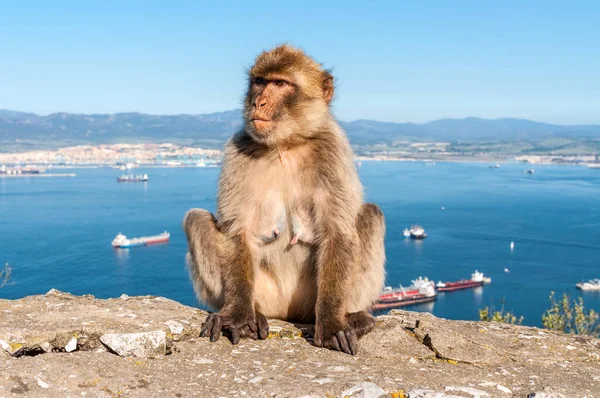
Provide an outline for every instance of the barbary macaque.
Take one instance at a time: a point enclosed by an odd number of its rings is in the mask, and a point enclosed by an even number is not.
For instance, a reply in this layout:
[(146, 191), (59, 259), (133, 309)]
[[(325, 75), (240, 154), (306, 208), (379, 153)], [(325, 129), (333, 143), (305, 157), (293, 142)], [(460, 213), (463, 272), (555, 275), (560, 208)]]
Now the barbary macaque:
[(285, 45), (261, 53), (248, 73), (248, 89), (245, 100), (244, 125), (226, 144), (219, 183), (216, 216), (203, 209), (192, 209), (185, 215), (184, 226), (188, 241), (187, 261), (195, 291), (202, 302), (219, 312), (208, 315), (200, 334), (215, 342), (224, 332), (235, 345), (243, 337), (263, 339), (269, 335), (267, 317), (306, 323), (315, 322), (314, 345), (355, 355), (358, 348), (358, 339), (374, 327), (375, 321), (369, 310), (381, 291), (384, 280), (384, 217), (378, 206), (363, 202), (363, 190), (353, 163), (353, 154), (345, 134), (330, 112), (330, 106), (334, 91), (333, 75), (301, 50)]

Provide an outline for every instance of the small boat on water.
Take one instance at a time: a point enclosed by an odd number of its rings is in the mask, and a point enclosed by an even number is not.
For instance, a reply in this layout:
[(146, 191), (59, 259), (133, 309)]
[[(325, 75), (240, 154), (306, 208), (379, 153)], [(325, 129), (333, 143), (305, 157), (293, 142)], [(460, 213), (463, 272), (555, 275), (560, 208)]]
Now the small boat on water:
[(423, 283), (415, 291), (412, 287), (408, 290), (401, 287), (393, 289), (389, 286), (384, 288), (381, 294), (373, 306), (373, 311), (379, 311), (434, 301), (437, 299), (437, 293), (433, 281), (430, 281), (426, 278), (420, 278), (412, 282), (418, 281)]
[(494, 165), (490, 165), (489, 168), (491, 169), (495, 169), (500, 168), (500, 165), (498, 164)]
[(424, 228), (418, 225), (414, 225), (410, 227), (409, 233), (411, 238), (414, 239), (421, 240), (419, 239), (424, 239), (428, 236), (427, 235), (425, 231)]
[(587, 164), (587, 167), (591, 169), (600, 169), (600, 163), (591, 163)]
[(121, 177), (117, 177), (117, 182), (147, 182), (149, 179), (147, 174), (139, 175), (134, 175), (128, 174), (130, 175), (122, 175)]
[(576, 284), (576, 287), (582, 290), (587, 291), (600, 291), (600, 279), (592, 279), (588, 281)]
[(436, 287), (439, 292), (445, 292), (477, 287), (482, 286), (486, 283), (491, 283), (491, 278), (485, 277), (483, 273), (476, 271), (471, 275), (471, 279), (466, 280), (466, 279), (454, 282), (441, 282), (441, 281), (436, 284)]
[(117, 235), (111, 243), (113, 247), (118, 248), (126, 248), (143, 246), (160, 243), (168, 242), (170, 238), (170, 233), (166, 231), (158, 235), (141, 237), (137, 238), (133, 238), (129, 239), (124, 235), (120, 233)]
[(527, 169), (529, 170), (525, 170), (524, 173), (529, 174), (534, 174), (535, 170), (533, 169)]

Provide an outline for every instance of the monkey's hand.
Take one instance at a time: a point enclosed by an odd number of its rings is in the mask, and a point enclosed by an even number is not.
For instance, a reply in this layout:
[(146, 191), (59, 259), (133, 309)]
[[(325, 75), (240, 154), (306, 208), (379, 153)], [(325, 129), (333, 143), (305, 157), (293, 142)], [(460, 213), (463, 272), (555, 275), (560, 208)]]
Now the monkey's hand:
[(211, 313), (206, 319), (205, 323), (202, 324), (201, 337), (209, 337), (212, 342), (217, 341), (222, 333), (228, 337), (233, 345), (238, 344), (241, 337), (249, 337), (253, 339), (266, 339), (268, 336), (269, 329), (267, 320), (265, 316), (259, 312), (247, 311), (227, 311), (225, 310), (220, 313)]
[(341, 351), (348, 354), (356, 355), (358, 348), (358, 338), (355, 327), (354, 328), (346, 322), (342, 322), (332, 319), (325, 319), (317, 322), (315, 328), (314, 345), (318, 347), (324, 347), (332, 350)]

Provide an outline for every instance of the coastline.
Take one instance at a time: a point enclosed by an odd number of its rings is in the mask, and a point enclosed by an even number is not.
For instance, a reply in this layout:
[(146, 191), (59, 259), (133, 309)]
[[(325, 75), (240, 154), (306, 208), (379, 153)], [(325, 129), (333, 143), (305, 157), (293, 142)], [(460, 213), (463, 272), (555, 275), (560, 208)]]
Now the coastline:
[(39, 174), (0, 174), (0, 178), (30, 178), (47, 177), (45, 178), (52, 177), (76, 177), (76, 173), (67, 173), (49, 174), (41, 173)]

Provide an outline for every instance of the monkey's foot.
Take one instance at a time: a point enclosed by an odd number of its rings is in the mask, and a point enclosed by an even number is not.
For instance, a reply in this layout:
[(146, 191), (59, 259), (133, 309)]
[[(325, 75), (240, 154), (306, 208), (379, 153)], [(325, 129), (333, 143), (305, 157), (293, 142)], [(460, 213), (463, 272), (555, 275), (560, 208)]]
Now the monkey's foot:
[(348, 327), (352, 329), (356, 332), (357, 337), (359, 338), (370, 332), (375, 326), (376, 321), (374, 317), (366, 311), (358, 311), (360, 312), (349, 313), (345, 316), (348, 323)]
[(325, 325), (316, 325), (315, 330), (314, 345), (318, 347), (322, 347), (337, 351), (340, 351), (352, 355), (356, 355), (358, 348), (358, 337), (355, 330), (347, 325), (343, 326), (338, 326), (330, 324), (331, 323), (327, 321)]
[(266, 317), (258, 311), (254, 315), (244, 316), (233, 316), (216, 313), (209, 314), (202, 326), (200, 337), (209, 337), (212, 342), (217, 341), (222, 333), (228, 337), (232, 344), (238, 344), (241, 337), (249, 337), (253, 339), (264, 339), (268, 338), (269, 328)]

